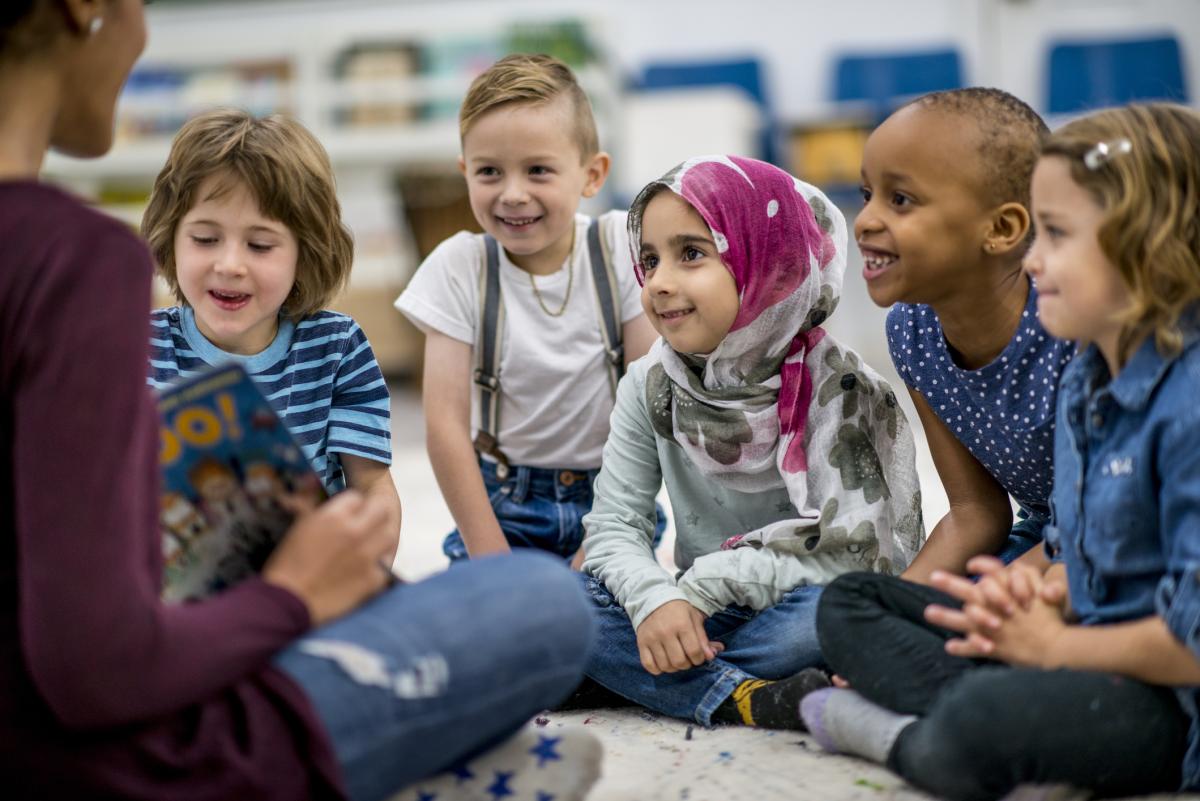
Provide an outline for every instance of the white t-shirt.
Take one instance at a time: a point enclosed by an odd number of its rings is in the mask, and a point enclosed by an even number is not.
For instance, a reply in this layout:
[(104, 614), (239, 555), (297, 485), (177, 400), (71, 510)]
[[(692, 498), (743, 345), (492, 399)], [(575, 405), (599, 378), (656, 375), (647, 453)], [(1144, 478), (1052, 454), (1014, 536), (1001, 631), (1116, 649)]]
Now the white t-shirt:
[[(574, 247), (564, 268), (548, 276), (533, 276), (513, 264), (500, 248), (501, 293), (506, 316), (501, 334), (499, 444), (512, 464), (554, 468), (591, 469), (599, 467), (613, 404), (595, 289), (588, 255), (587, 230), (591, 218), (577, 213)], [(480, 314), (479, 283), (484, 264), (482, 235), (460, 232), (441, 243), (422, 264), (394, 305), (424, 331), (432, 329), (474, 347)], [(622, 324), (642, 314), (640, 295), (631, 260), (625, 212), (611, 211), (600, 217), (600, 229), (618, 283)], [(562, 305), (571, 273), (573, 283), (564, 314), (555, 318), (542, 310), (530, 284), (531, 276), (546, 307), (556, 312)], [(479, 392), (472, 382), (472, 438), (479, 426)]]

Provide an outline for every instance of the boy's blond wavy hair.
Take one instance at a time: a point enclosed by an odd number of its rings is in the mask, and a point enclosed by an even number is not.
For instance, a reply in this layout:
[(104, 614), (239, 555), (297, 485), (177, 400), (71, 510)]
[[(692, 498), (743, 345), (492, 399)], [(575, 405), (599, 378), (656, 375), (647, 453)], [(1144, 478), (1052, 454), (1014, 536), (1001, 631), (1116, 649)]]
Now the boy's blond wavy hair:
[[(1073, 180), (1093, 196), (1106, 213), (1098, 233), (1099, 246), (1130, 287), (1132, 303), (1121, 319), (1122, 329), (1118, 342), (1118, 357), (1123, 364), (1136, 344), (1151, 333), (1163, 355), (1177, 354), (1183, 343), (1181, 320), (1200, 300), (1200, 114), (1188, 108), (1168, 103), (1134, 105), (1102, 111), (1068, 123), (1050, 136), (1042, 146), (1041, 155), (1066, 157)], [(1096, 148), (1103, 143), (1109, 153), (1105, 154)], [(1123, 152), (1123, 139), (1129, 141), (1127, 152)], [(1194, 326), (1198, 319), (1182, 322)]]
[(541, 104), (551, 102), (564, 95), (571, 104), (574, 119), (575, 139), (580, 151), (581, 164), (600, 151), (599, 138), (590, 102), (570, 68), (557, 58), (542, 54), (513, 54), (500, 59), (475, 79), (470, 86), (460, 109), (459, 119), (460, 139), (464, 139), (471, 128), (481, 116), (502, 105), (513, 103)]
[(226, 193), (237, 182), (243, 183), (258, 203), (262, 215), (286, 225), (298, 242), (295, 282), (283, 308), (285, 316), (295, 322), (327, 306), (348, 280), (353, 260), (353, 236), (342, 221), (331, 164), (324, 148), (304, 126), (289, 117), (275, 114), (259, 118), (241, 110), (221, 109), (199, 115), (185, 124), (174, 139), (166, 164), (157, 177), (140, 227), (162, 274), (179, 304), (186, 304), (177, 277), (174, 248), (176, 229), (182, 219), (201, 198), (196, 195), (201, 184), (212, 175), (222, 176), (215, 195)]

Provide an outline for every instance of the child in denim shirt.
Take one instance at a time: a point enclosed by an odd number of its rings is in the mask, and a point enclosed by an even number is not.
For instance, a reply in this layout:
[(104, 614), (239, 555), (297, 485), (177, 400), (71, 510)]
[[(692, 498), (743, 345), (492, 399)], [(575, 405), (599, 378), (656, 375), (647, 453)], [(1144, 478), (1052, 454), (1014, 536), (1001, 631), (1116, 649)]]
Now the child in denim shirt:
[[(825, 747), (881, 761), (921, 788), (952, 799), (996, 799), (1020, 784), (1068, 784), (1105, 797), (1200, 788), (1200, 456), (1200, 230), (1195, 218), (1200, 195), (1200, 114), (1179, 106), (1157, 104), (1106, 111), (1072, 122), (1048, 138), (1033, 177), (1033, 205), (1040, 234), (1024, 265), (1039, 289), (1038, 315), (1049, 333), (1080, 342), (1083, 351), (1065, 371), (1059, 393), (1052, 520), (1046, 529), (1047, 570), (978, 557), (969, 566), (985, 576), (978, 584), (943, 572), (932, 575), (933, 589), (859, 574), (845, 577), (828, 587), (817, 618), (826, 659), (854, 688), (815, 693), (802, 704), (803, 717)], [(865, 640), (875, 643), (869, 658), (860, 651)]]
[(515, 54), (500, 60), (472, 82), (459, 114), (462, 149), (459, 166), (465, 177), (472, 210), (485, 235), (462, 231), (440, 244), (427, 258), (395, 305), (426, 333), (423, 397), (429, 457), (456, 526), (442, 547), (452, 562), (524, 546), (581, 559), (582, 518), (589, 510), (617, 382), (625, 364), (646, 352), (655, 335), (640, 309), (625, 233), (625, 213), (612, 211), (594, 220), (577, 213), (581, 198), (596, 196), (607, 178), (611, 158), (600, 149), (590, 103), (569, 68), (551, 56)]

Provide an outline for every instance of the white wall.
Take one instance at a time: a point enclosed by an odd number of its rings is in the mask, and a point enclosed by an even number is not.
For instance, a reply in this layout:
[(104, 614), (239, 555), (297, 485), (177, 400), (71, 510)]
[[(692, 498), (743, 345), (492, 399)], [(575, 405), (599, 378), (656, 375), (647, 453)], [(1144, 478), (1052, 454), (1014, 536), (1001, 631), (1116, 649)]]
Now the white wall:
[(755, 55), (763, 59), (778, 112), (784, 120), (806, 119), (822, 108), (831, 90), (833, 58), (842, 51), (879, 52), (948, 45), (959, 47), (968, 83), (999, 86), (1041, 108), (1045, 92), (1041, 75), (1050, 39), (1172, 32), (1183, 44), (1192, 102), (1200, 95), (1200, 3), (1196, 0), (906, 0), (902, 4), (891, 0), (742, 0), (734, 4), (724, 0), (339, 0), (295, 0), (265, 3), (247, 1), (186, 8), (150, 7), (151, 42), (147, 57), (168, 56), (184, 41), (228, 51), (269, 49), (289, 40), (342, 35), (342, 31), (376, 29), (385, 38), (405, 29), (483, 31), (516, 18), (543, 19), (584, 16), (595, 20), (613, 59), (629, 75), (651, 61)]

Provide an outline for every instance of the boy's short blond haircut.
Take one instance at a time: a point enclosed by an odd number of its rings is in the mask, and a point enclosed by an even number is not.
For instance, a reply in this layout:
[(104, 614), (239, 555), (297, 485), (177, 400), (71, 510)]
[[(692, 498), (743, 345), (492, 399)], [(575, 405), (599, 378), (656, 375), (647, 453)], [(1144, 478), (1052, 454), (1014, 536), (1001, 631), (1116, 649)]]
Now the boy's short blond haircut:
[(581, 163), (599, 152), (599, 138), (590, 102), (571, 69), (558, 59), (544, 54), (513, 54), (500, 59), (472, 82), (462, 104), (459, 116), (460, 138), (464, 139), (475, 122), (484, 114), (502, 105), (513, 103), (541, 104), (550, 102), (564, 95), (571, 104), (575, 125), (575, 138), (580, 150)]
[[(1073, 121), (1051, 134), (1041, 149), (1042, 157), (1065, 157), (1073, 180), (1091, 194), (1106, 214), (1097, 235), (1102, 252), (1121, 274), (1130, 290), (1132, 305), (1123, 316), (1118, 348), (1122, 364), (1143, 336), (1154, 335), (1158, 349), (1166, 355), (1178, 352), (1183, 342), (1181, 322), (1190, 327), (1200, 324), (1193, 316), (1200, 301), (1200, 143), (1200, 113), (1180, 105), (1157, 103), (1104, 110)], [(1104, 158), (1097, 147), (1103, 143), (1110, 153)], [(1122, 143), (1128, 141), (1128, 152), (1122, 152)]]
[(306, 128), (293, 119), (275, 114), (260, 118), (240, 110), (224, 109), (207, 112), (187, 122), (175, 137), (167, 162), (156, 178), (141, 228), (160, 270), (180, 305), (186, 303), (178, 282), (174, 250), (176, 230), (183, 217), (202, 199), (196, 196), (200, 185), (211, 176), (221, 175), (214, 197), (219, 197), (240, 181), (256, 200), (262, 214), (285, 225), (297, 239), (298, 253), (294, 285), (284, 304), (284, 315), (295, 322), (327, 306), (348, 279), (353, 262), (353, 239), (341, 218), (332, 169), (326, 150)]

